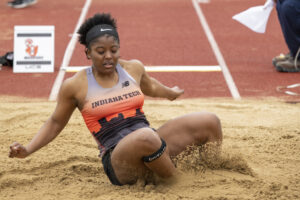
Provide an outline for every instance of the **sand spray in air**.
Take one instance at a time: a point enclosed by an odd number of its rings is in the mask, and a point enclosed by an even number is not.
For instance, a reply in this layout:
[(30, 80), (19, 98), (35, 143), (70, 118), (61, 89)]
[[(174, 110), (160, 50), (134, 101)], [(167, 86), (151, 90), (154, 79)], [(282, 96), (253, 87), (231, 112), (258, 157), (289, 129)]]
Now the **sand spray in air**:
[(235, 153), (228, 149), (221, 149), (221, 145), (217, 143), (206, 143), (208, 144), (197, 146), (190, 146), (184, 151), (173, 159), (175, 165), (176, 165), (177, 169), (183, 172), (189, 172), (202, 173), (204, 174), (207, 169), (216, 170), (225, 170), (234, 171), (242, 174), (254, 176), (254, 174), (252, 170), (249, 166), (247, 162), (240, 153)]

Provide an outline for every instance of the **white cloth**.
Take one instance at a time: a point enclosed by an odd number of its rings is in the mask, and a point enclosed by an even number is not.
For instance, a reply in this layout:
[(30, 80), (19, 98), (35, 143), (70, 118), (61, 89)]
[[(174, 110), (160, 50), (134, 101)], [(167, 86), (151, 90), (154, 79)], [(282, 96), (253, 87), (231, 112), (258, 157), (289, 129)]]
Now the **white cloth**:
[(275, 4), (273, 0), (267, 0), (263, 6), (258, 6), (252, 7), (244, 11), (233, 16), (232, 18), (237, 21), (246, 26), (255, 32), (260, 33), (265, 33), (268, 20), (272, 10), (274, 8)]

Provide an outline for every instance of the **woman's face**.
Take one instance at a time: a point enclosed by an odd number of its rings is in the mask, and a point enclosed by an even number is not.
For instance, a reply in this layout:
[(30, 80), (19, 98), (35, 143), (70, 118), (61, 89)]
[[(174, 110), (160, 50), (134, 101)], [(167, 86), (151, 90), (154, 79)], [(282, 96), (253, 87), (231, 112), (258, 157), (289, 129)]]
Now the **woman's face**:
[(114, 72), (119, 58), (119, 44), (117, 40), (112, 36), (108, 35), (105, 35), (98, 38), (94, 41), (92, 42), (90, 47), (87, 52), (87, 56), (92, 60), (94, 66), (98, 72), (106, 74), (109, 73)]

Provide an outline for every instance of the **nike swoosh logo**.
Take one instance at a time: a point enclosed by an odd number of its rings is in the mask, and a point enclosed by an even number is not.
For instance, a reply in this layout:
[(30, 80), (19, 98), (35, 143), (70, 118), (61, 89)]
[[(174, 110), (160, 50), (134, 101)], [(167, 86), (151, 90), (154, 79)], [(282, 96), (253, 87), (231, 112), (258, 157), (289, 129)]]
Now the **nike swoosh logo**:
[(112, 31), (112, 29), (102, 29), (101, 27), (100, 31)]

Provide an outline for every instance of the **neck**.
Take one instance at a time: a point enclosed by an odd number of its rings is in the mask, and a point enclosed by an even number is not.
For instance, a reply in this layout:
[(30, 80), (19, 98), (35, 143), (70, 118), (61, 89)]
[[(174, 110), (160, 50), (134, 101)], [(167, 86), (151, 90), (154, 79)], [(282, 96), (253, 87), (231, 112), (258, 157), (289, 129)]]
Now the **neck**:
[(118, 83), (119, 79), (118, 73), (116, 69), (112, 72), (110, 73), (103, 73), (99, 72), (93, 65), (92, 70), (93, 74), (96, 80), (101, 86), (105, 88), (109, 88), (113, 86)]

